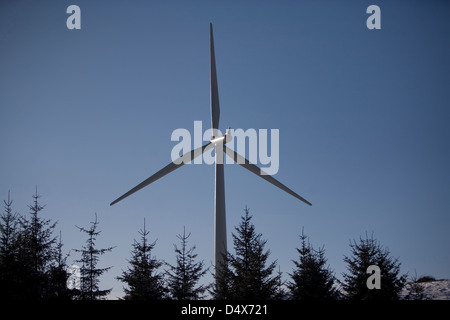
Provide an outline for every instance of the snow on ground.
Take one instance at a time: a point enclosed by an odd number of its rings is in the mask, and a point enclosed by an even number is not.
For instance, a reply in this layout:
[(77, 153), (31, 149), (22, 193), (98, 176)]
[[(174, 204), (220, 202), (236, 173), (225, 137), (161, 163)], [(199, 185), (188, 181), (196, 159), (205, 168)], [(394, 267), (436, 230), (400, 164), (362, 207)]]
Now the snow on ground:
[(408, 294), (415, 293), (415, 297), (410, 297), (409, 299), (435, 300), (450, 300), (450, 280), (437, 280), (435, 281), (416, 283), (412, 284), (413, 286), (411, 288), (411, 284), (407, 284), (403, 289), (401, 295), (403, 298), (408, 299)]

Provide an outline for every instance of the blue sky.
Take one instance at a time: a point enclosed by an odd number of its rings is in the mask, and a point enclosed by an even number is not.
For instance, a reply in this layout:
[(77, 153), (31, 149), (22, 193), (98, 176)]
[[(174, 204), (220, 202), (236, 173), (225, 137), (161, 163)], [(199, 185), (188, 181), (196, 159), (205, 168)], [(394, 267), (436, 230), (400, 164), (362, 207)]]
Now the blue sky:
[[(102, 257), (100, 266), (114, 266), (102, 279), (102, 288), (113, 288), (112, 297), (121, 296), (122, 284), (114, 279), (127, 267), (133, 241), (145, 217), (151, 240), (157, 239), (154, 255), (173, 264), (174, 260), (173, 244), (185, 225), (200, 258), (209, 266), (213, 260), (214, 167), (209, 165), (187, 165), (110, 208), (110, 202), (170, 162), (171, 149), (177, 144), (169, 139), (176, 128), (193, 129), (195, 119), (203, 122), (204, 131), (210, 125), (209, 86), (209, 23), (213, 22), (221, 111), (220, 128), (280, 129), (280, 170), (274, 177), (313, 203), (311, 208), (237, 165), (225, 166), (228, 244), (232, 248), (231, 234), (247, 204), (256, 226), (285, 276), (292, 270), (302, 226), (315, 247), (324, 245), (328, 262), (338, 277), (345, 271), (343, 256), (350, 254), (349, 241), (371, 233), (402, 262), (402, 272), (433, 275), (437, 278), (450, 278), (449, 219), (450, 198), (449, 89), (450, 79), (450, 3), (441, 1), (207, 1), (76, 1), (2, 1), (0, 5), (0, 197), (5, 200), (10, 189), (15, 211), (27, 215), (36, 184), (46, 206), (43, 217), (58, 221), (66, 251), (83, 246), (85, 239), (75, 226), (88, 226), (96, 211), (102, 232), (98, 246), (117, 248)], [(66, 29), (67, 7), (73, 3), (81, 7), (81, 30)], [(366, 8), (373, 3), (381, 7), (381, 30), (368, 30)], [(69, 262), (80, 258), (72, 251)]]

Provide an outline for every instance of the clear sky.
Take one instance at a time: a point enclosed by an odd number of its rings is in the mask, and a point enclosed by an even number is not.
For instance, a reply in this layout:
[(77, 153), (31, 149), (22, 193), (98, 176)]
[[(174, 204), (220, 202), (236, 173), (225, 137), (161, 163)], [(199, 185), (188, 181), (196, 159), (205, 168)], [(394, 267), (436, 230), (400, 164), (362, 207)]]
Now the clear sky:
[[(117, 246), (113, 251), (102, 256), (99, 266), (114, 266), (102, 279), (101, 288), (113, 288), (112, 297), (122, 296), (122, 284), (114, 279), (127, 267), (133, 241), (146, 218), (151, 240), (157, 240), (154, 255), (174, 264), (173, 244), (184, 227), (192, 233), (190, 244), (197, 246), (198, 257), (210, 266), (214, 260), (213, 245), (214, 166), (208, 165), (187, 165), (110, 208), (109, 203), (169, 163), (172, 148), (177, 144), (170, 139), (174, 129), (183, 128), (193, 132), (194, 120), (203, 121), (204, 131), (210, 126), (209, 59), (209, 23), (213, 22), (221, 113), (220, 128), (280, 129), (280, 167), (275, 177), (314, 204), (310, 207), (237, 165), (225, 165), (228, 247), (232, 248), (231, 233), (248, 205), (256, 228), (267, 241), (271, 261), (277, 259), (286, 280), (292, 270), (302, 226), (315, 247), (324, 245), (328, 262), (338, 278), (346, 271), (342, 256), (350, 254), (349, 241), (372, 233), (402, 264), (402, 272), (433, 275), (437, 278), (450, 278), (450, 142), (450, 3), (446, 1), (159, 1), (36, 1), (2, 0), (0, 6), (0, 198), (5, 200), (10, 189), (15, 211), (27, 215), (36, 184), (45, 208), (41, 216), (57, 221), (66, 251), (83, 246), (85, 238), (74, 225), (88, 227), (97, 212), (101, 232), (98, 247)], [(66, 8), (73, 3), (81, 8), (81, 30), (68, 30)], [(366, 8), (373, 3), (381, 8), (381, 30), (368, 30)], [(72, 251), (68, 263), (80, 258)]]

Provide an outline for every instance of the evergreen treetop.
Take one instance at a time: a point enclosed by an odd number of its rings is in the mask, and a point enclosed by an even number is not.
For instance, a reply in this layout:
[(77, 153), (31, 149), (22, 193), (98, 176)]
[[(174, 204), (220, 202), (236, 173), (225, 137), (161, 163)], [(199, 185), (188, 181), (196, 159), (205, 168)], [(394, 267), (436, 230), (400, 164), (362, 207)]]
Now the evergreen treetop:
[(223, 264), (218, 275), (216, 274), (217, 282), (214, 294), (217, 299), (232, 299), (241, 300), (258, 299), (262, 300), (277, 299), (282, 295), (281, 285), (281, 273), (273, 274), (277, 264), (275, 261), (267, 265), (267, 261), (270, 254), (270, 250), (265, 250), (265, 246), (268, 240), (261, 240), (262, 234), (257, 234), (254, 226), (251, 221), (252, 217), (249, 213), (249, 209), (246, 207), (239, 226), (235, 228), (236, 234), (232, 233), (235, 253), (234, 255), (228, 252)]
[(177, 235), (177, 237), (181, 243), (181, 247), (179, 248), (174, 244), (174, 248), (176, 255), (176, 265), (174, 266), (167, 263), (170, 269), (166, 271), (168, 287), (172, 298), (178, 300), (191, 300), (203, 298), (203, 293), (207, 290), (207, 286), (203, 285), (196, 286), (201, 277), (205, 275), (207, 271), (204, 267), (203, 261), (196, 262), (197, 254), (194, 254), (195, 246), (187, 249), (188, 238), (190, 237), (190, 233), (186, 235), (185, 228), (183, 230), (183, 235)]
[(86, 243), (81, 249), (75, 249), (75, 251), (81, 253), (81, 259), (75, 261), (82, 264), (80, 269), (81, 277), (81, 283), (80, 292), (78, 296), (78, 300), (102, 300), (110, 293), (112, 289), (102, 290), (99, 289), (100, 276), (112, 267), (100, 268), (97, 267), (101, 254), (102, 255), (113, 250), (115, 247), (111, 247), (100, 249), (96, 249), (96, 244), (97, 236), (102, 232), (97, 230), (99, 222), (97, 220), (97, 214), (95, 214), (95, 221), (91, 222), (91, 227), (88, 229), (76, 226), (80, 231), (86, 233), (88, 236)]
[(134, 240), (132, 253), (132, 257), (128, 261), (130, 265), (127, 270), (122, 272), (122, 275), (116, 278), (128, 285), (124, 289), (125, 293), (124, 300), (158, 300), (166, 298), (166, 290), (164, 286), (164, 279), (162, 274), (157, 271), (164, 263), (151, 255), (152, 250), (155, 247), (156, 241), (150, 243), (147, 238), (149, 233), (146, 229), (144, 218), (144, 229), (138, 230), (141, 237), (139, 242)]
[(302, 233), (300, 237), (301, 243), (301, 247), (296, 249), (300, 256), (298, 261), (293, 261), (296, 267), (293, 273), (290, 275), (292, 279), (288, 284), (293, 299), (298, 300), (327, 300), (336, 299), (338, 296), (338, 291), (334, 286), (335, 278), (331, 270), (326, 265), (327, 259), (326, 261), (324, 247), (315, 250), (310, 243), (308, 238), (302, 229)]
[[(400, 271), (400, 264), (397, 258), (391, 258), (389, 249), (382, 246), (377, 240), (373, 238), (373, 235), (369, 238), (367, 234), (365, 239), (361, 237), (359, 242), (353, 241), (350, 245), (352, 256), (348, 257), (344, 255), (344, 260), (347, 264), (348, 273), (343, 274), (344, 281), (341, 283), (345, 294), (345, 298), (353, 300), (394, 300), (399, 299), (400, 292), (406, 281), (406, 275), (399, 275)], [(381, 284), (381, 289), (369, 289), (367, 285), (367, 280), (369, 276), (366, 270), (372, 265), (380, 268)]]

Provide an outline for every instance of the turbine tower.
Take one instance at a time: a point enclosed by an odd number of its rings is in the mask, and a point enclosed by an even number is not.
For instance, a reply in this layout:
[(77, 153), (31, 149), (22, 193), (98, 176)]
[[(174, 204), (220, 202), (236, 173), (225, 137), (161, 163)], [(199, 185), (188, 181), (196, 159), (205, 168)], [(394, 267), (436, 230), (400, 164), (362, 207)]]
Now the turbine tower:
[(219, 128), (220, 110), (215, 59), (214, 45), (212, 24), (210, 24), (210, 88), (211, 110), (211, 127), (213, 130), (213, 135), (210, 142), (198, 148), (186, 153), (160, 170), (112, 202), (111, 206), (166, 175), (185, 164), (193, 160), (207, 151), (213, 148), (215, 149), (215, 186), (214, 209), (214, 240), (215, 272), (216, 276), (222, 265), (223, 258), (227, 251), (226, 222), (225, 197), (224, 174), (224, 152), (236, 162), (240, 165), (286, 192), (309, 205), (312, 204), (249, 161), (226, 146), (227, 142), (231, 141), (232, 137), (228, 129), (226, 135), (219, 135)]

